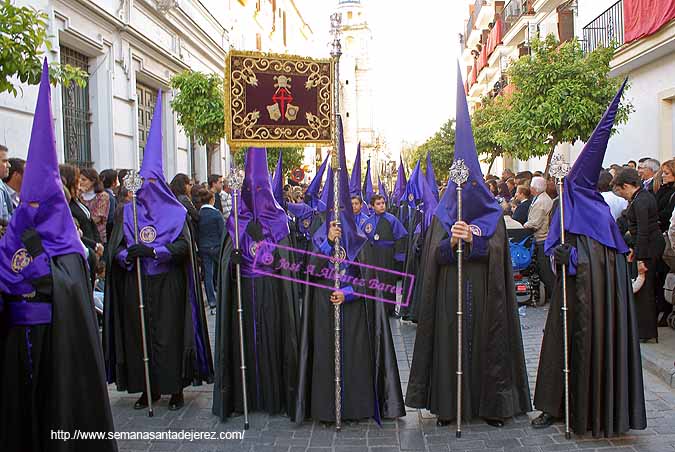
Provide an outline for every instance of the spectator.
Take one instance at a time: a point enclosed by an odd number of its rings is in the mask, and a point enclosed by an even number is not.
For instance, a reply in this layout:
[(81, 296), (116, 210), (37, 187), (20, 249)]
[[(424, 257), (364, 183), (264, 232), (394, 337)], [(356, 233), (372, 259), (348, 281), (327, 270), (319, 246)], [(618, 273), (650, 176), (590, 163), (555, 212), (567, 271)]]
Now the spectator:
[(189, 177), (181, 172), (175, 175), (170, 184), (170, 189), (176, 197), (187, 210), (187, 217), (191, 233), (197, 244), (197, 233), (199, 221), (199, 212), (195, 207), (190, 197), (192, 190), (192, 183)]
[(124, 179), (129, 172), (131, 170), (125, 169), (121, 169), (117, 171), (118, 186), (117, 184), (116, 196), (119, 194), (120, 188), (124, 186)]
[(216, 274), (215, 270), (218, 266), (220, 249), (223, 239), (225, 227), (225, 222), (221, 213), (214, 207), (215, 195), (213, 191), (200, 187), (197, 195), (200, 203), (199, 228), (199, 238), (198, 247), (204, 271), (204, 279), (206, 292), (208, 303), (211, 309), (211, 314), (215, 314), (216, 304), (214, 279)]
[(507, 168), (503, 170), (501, 180), (505, 182), (506, 181), (509, 179), (514, 177), (516, 175), (515, 174), (511, 169)]
[[(667, 232), (670, 224), (670, 218), (675, 207), (675, 160), (668, 160), (661, 165), (661, 178), (654, 181), (655, 193), (659, 219), (659, 225), (661, 232)], [(658, 190), (656, 190), (657, 182), (659, 182)]]
[(533, 199), (528, 214), (527, 222), (523, 225), (526, 229), (530, 229), (534, 230), (535, 245), (539, 275), (545, 287), (545, 301), (549, 301), (552, 293), (555, 280), (549, 260), (545, 254), (544, 249), (544, 243), (547, 237), (549, 228), (549, 215), (551, 211), (553, 203), (546, 191), (547, 186), (547, 182), (543, 177), (537, 176), (532, 178), (530, 189)]
[(500, 182), (498, 185), (498, 196), (502, 199), (506, 201), (510, 201), (512, 197), (511, 192), (509, 189), (507, 182), (503, 181), (505, 182)]
[(489, 190), (495, 198), (499, 196), (499, 192), (498, 188), (497, 183), (494, 179), (489, 179), (487, 182), (488, 188)]
[(96, 255), (100, 258), (103, 254), (104, 248), (97, 228), (95, 224), (90, 211), (79, 199), (79, 195), (80, 173), (78, 168), (69, 164), (59, 165), (59, 170), (69, 201), (69, 205), (71, 213), (79, 225), (82, 231), (82, 241), (88, 247), (94, 250)]
[(637, 165), (636, 161), (630, 160), (627, 163), (627, 165), (629, 168), (636, 169)]
[(80, 188), (79, 199), (89, 210), (92, 218), (97, 228), (101, 243), (105, 244), (107, 241), (107, 234), (106, 229), (108, 218), (110, 211), (110, 197), (104, 189), (103, 185), (96, 170), (92, 168), (82, 168), (80, 171)]
[(3, 180), (10, 197), (14, 209), (19, 206), (21, 186), (22, 183), (25, 164), (25, 160), (18, 158), (9, 158), (9, 165), (10, 165), (7, 177)]
[(622, 213), (628, 206), (628, 202), (624, 199), (616, 195), (611, 189), (611, 185), (613, 177), (609, 171), (603, 170), (600, 174), (598, 179), (597, 188), (608, 206), (609, 206), (612, 217), (616, 220), (620, 217)]
[(13, 211), (13, 207), (10, 195), (4, 182), (2, 182), (9, 174), (10, 165), (8, 155), (8, 149), (5, 145), (0, 145), (0, 231), (4, 234), (4, 229), (9, 223), (10, 218)]
[(520, 186), (523, 185), (529, 188), (530, 182), (532, 178), (532, 173), (529, 171), (524, 171), (520, 172), (516, 175), (515, 180), (516, 186)]
[(532, 201), (530, 193), (530, 189), (524, 185), (520, 185), (517, 189), (514, 197), (518, 204), (512, 215), (513, 219), (521, 224), (523, 224), (527, 222), (529, 210), (532, 203)]
[(549, 175), (546, 180), (547, 185), (546, 186), (546, 191), (549, 196), (552, 200), (557, 198), (558, 196), (558, 189), (557, 180), (553, 176)]
[(517, 186), (513, 177), (511, 177), (506, 181), (507, 187), (510, 193), (511, 197), (511, 199), (515, 197)]
[(648, 158), (641, 161), (638, 165), (638, 173), (643, 182), (642, 188), (654, 194), (654, 176), (656, 172), (660, 170), (660, 165), (659, 161), (651, 158)]
[(110, 202), (109, 213), (106, 225), (106, 237), (110, 237), (114, 221), (114, 217), (117, 206), (117, 199), (116, 195), (118, 184), (118, 172), (112, 169), (107, 169), (102, 171), (99, 175), (106, 193), (108, 194)]
[(222, 176), (217, 174), (213, 174), (208, 177), (208, 188), (214, 195), (214, 206), (222, 215), (223, 211), (221, 193), (223, 189), (223, 183)]
[(507, 230), (512, 229), (523, 229), (522, 224), (512, 218), (512, 214), (511, 205), (508, 201), (503, 201), (501, 204), (504, 219)]
[(634, 296), (636, 309), (639, 336), (641, 341), (645, 342), (654, 339), (658, 341), (656, 291), (661, 289), (657, 288), (656, 277), (656, 263), (663, 253), (665, 242), (660, 230), (658, 222), (658, 212), (655, 198), (644, 189), (644, 185), (637, 171), (630, 169), (625, 169), (614, 178), (614, 191), (629, 202), (625, 215), (627, 221), (628, 231), (625, 236), (626, 242), (630, 249), (629, 262), (636, 262), (637, 273), (644, 276), (644, 282), (641, 288)]

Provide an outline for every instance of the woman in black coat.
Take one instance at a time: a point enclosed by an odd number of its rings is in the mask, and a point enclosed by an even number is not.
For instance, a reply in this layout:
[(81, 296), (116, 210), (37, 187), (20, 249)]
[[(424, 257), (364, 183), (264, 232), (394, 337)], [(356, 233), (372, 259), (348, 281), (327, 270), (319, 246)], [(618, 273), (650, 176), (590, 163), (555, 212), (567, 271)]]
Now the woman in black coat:
[(659, 227), (657, 204), (654, 195), (642, 189), (642, 183), (636, 170), (630, 169), (625, 169), (614, 178), (614, 192), (630, 202), (625, 214), (628, 230), (625, 236), (626, 242), (631, 249), (629, 260), (636, 263), (638, 275), (644, 275), (644, 282), (641, 288), (635, 295), (639, 337), (643, 343), (654, 338), (658, 343), (656, 292), (658, 290), (656, 278), (656, 265), (663, 252), (665, 243)]
[(67, 191), (70, 211), (82, 231), (82, 242), (89, 248), (93, 249), (100, 258), (104, 248), (97, 228), (89, 210), (85, 205), (80, 202), (78, 198), (79, 190), (79, 169), (73, 165), (67, 164), (61, 164), (59, 168), (60, 175), (64, 186)]
[(188, 223), (192, 237), (197, 241), (197, 237), (199, 220), (199, 213), (191, 199), (192, 182), (188, 176), (182, 173), (178, 173), (174, 177), (169, 185), (171, 190), (176, 197), (187, 210), (188, 219)]
[(667, 232), (670, 224), (670, 220), (673, 210), (675, 207), (675, 160), (671, 160), (664, 162), (661, 166), (661, 171), (662, 183), (659, 188), (655, 193), (657, 205), (659, 221), (659, 226), (662, 233)]

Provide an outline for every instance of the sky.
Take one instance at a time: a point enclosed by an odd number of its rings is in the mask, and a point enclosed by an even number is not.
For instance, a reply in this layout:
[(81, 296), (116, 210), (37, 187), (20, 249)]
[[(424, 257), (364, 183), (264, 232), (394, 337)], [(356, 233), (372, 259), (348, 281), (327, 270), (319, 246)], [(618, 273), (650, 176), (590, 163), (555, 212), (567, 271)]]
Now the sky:
[[(370, 49), (373, 70), (372, 77), (375, 127), (384, 135), (389, 148), (397, 154), (403, 141), (420, 144), (435, 133), (446, 120), (454, 116), (456, 84), (456, 66), (460, 51), (459, 37), (468, 9), (467, 0), (362, 0), (373, 36)], [(329, 17), (337, 4), (337, 0), (309, 0), (302, 3), (303, 15), (314, 31), (318, 46), (328, 41)]]

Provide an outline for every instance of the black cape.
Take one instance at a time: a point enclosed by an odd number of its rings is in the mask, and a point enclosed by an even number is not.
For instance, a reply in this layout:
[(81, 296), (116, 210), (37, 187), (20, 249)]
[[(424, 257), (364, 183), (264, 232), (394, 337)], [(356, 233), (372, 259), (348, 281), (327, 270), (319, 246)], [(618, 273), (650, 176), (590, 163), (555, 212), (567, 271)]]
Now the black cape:
[[(511, 263), (505, 228), (502, 220), (488, 243), (488, 256), (477, 262), (465, 261), (465, 277), (471, 290), (465, 290), (463, 356), (463, 415), (467, 421), (474, 417), (507, 418), (530, 411), (531, 405), (518, 312), (512, 278)], [(434, 251), (448, 234), (435, 217), (428, 232), (428, 248), (421, 266), (421, 302), (411, 371), (406, 397), (406, 405), (417, 408), (426, 408), (443, 419), (452, 420), (456, 419), (456, 298), (457, 277), (456, 264), (439, 266)]]
[[(342, 417), (348, 421), (368, 418), (387, 419), (405, 416), (405, 412), (398, 368), (391, 330), (384, 304), (357, 296), (354, 300), (344, 303), (341, 309), (342, 349)], [(334, 309), (329, 300), (331, 290), (309, 286), (303, 301), (298, 381), (295, 422), (299, 424), (306, 418), (328, 422), (335, 422)], [(355, 278), (364, 277), (368, 281), (369, 275), (353, 266), (347, 272)], [(318, 269), (326, 266), (329, 261), (325, 258), (312, 260)], [(331, 281), (322, 278), (320, 284), (332, 285)], [(306, 276), (314, 282), (320, 278)], [(374, 295), (375, 291), (369, 291), (369, 295)]]
[[(165, 273), (154, 275), (143, 275), (143, 286), (152, 390), (164, 394), (176, 394), (191, 383), (195, 385), (213, 382), (213, 366), (204, 307), (204, 303), (196, 261), (196, 248), (189, 228), (186, 223), (179, 238), (167, 247), (172, 253), (172, 268)], [(133, 393), (145, 391), (145, 383), (138, 298), (137, 279), (135, 266), (130, 272), (118, 265), (115, 255), (126, 246), (123, 230), (124, 222), (116, 223), (108, 244), (110, 252), (107, 258), (105, 292), (103, 340), (108, 381), (116, 383), (118, 390)]]
[[(52, 324), (7, 329), (1, 315), (0, 340), (0, 449), (4, 452), (117, 451), (115, 440), (73, 440), (67, 441), (51, 439), (51, 432), (60, 430), (74, 434), (75, 430), (113, 432), (114, 428), (105, 378), (104, 364), (87, 265), (80, 255), (70, 254), (51, 259), (52, 291)], [(26, 340), (26, 330), (30, 330), (31, 354), (29, 359)], [(28, 390), (33, 392), (33, 404), (29, 402)], [(27, 371), (32, 362), (32, 377)]]
[[(247, 371), (246, 375), (248, 412), (262, 411), (272, 414), (287, 414), (292, 417), (296, 394), (298, 335), (300, 319), (298, 289), (295, 283), (270, 276), (252, 278), (241, 276), (242, 287), (241, 292), (244, 326), (244, 345)], [(217, 285), (217, 303), (215, 351), (216, 359), (216, 371), (212, 412), (223, 421), (232, 414), (243, 412), (243, 392), (240, 366), (239, 329), (237, 306), (236, 266), (231, 261), (233, 241), (228, 237), (224, 243), (221, 252), (221, 262)], [(278, 257), (294, 264), (294, 254), (277, 247)], [(288, 247), (290, 242), (287, 237), (279, 243)], [(291, 276), (288, 270), (279, 271), (285, 276)]]
[[(408, 282), (408, 278), (404, 279), (404, 283), (406, 287), (404, 294), (410, 293), (409, 303), (407, 307), (402, 307), (400, 313), (401, 317), (405, 320), (411, 321), (416, 323), (418, 318), (420, 293), (421, 282), (417, 279), (419, 275), (420, 264), (422, 261), (422, 253), (424, 249), (424, 239), (426, 235), (426, 231), (421, 223), (424, 221), (424, 214), (421, 210), (416, 210), (415, 215), (408, 231), (409, 234), (406, 253), (406, 260), (404, 269), (404, 273), (414, 275), (416, 279), (411, 286)], [(420, 225), (420, 232), (416, 232), (418, 225)]]
[[(629, 430), (646, 428), (646, 417), (641, 360), (636, 311), (632, 291), (632, 285), (625, 256), (614, 251), (587, 237), (569, 234), (567, 242), (576, 246), (578, 263), (576, 276), (567, 276), (568, 323), (570, 376), (570, 425), (576, 434), (582, 435), (590, 430), (596, 437), (602, 432), (607, 436)], [(562, 288), (560, 271), (551, 301), (542, 344), (534, 402), (536, 408), (558, 417), (563, 417), (563, 355)]]

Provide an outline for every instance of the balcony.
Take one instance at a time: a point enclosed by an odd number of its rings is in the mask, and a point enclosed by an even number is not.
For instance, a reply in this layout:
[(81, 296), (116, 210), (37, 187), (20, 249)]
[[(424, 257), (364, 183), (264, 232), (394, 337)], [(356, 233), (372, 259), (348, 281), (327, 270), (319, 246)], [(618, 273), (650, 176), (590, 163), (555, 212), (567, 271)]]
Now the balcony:
[(534, 14), (533, 5), (533, 0), (510, 0), (505, 6), (502, 12), (502, 16), (504, 28), (503, 34), (506, 35), (512, 26), (523, 16), (527, 14)]
[(583, 28), (583, 47), (585, 53), (589, 53), (599, 47), (608, 47), (612, 45), (619, 47), (624, 44), (624, 28), (623, 5), (623, 0), (619, 0), (594, 20)]

